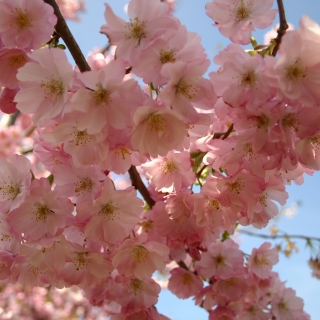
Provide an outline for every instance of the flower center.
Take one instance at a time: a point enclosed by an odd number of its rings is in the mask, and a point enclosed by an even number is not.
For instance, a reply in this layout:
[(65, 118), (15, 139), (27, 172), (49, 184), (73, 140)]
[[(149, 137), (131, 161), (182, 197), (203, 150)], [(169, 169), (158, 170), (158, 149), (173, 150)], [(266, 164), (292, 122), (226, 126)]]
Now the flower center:
[(261, 267), (262, 266), (267, 266), (269, 264), (267, 259), (263, 254), (261, 258), (260, 257), (260, 260), (258, 256), (255, 256), (254, 261), (255, 264)]
[(135, 249), (134, 247), (130, 253), (130, 257), (137, 263), (141, 263), (145, 262), (148, 256), (148, 250), (146, 249), (142, 246), (136, 246)]
[(244, 186), (244, 184), (238, 180), (237, 180), (233, 183), (228, 184), (228, 190), (237, 194), (241, 194), (240, 193), (242, 190)]
[(102, 206), (100, 211), (99, 213), (103, 215), (107, 220), (114, 220), (116, 213), (116, 209), (118, 209), (114, 206), (112, 201), (109, 201), (108, 203)]
[(82, 194), (86, 192), (90, 192), (92, 190), (93, 182), (90, 177), (86, 177), (81, 179), (80, 180), (80, 181), (76, 183), (75, 184), (76, 189), (75, 190), (76, 193), (82, 193)]
[(56, 100), (60, 98), (63, 95), (64, 91), (64, 86), (62, 81), (59, 77), (59, 79), (53, 79), (47, 82), (42, 82), (41, 87), (42, 88), (43, 88), (45, 97), (47, 100), (47, 98), (51, 99), (52, 98)]
[(253, 87), (255, 85), (256, 81), (256, 75), (255, 71), (251, 70), (241, 75), (241, 79), (240, 82), (242, 86), (247, 87)]
[(83, 252), (85, 253), (76, 253), (76, 258), (73, 259), (73, 263), (75, 266), (77, 271), (78, 270), (82, 270), (86, 268), (89, 262), (89, 260), (84, 257), (87, 253)]
[(3, 197), (3, 199), (10, 200), (14, 200), (21, 191), (20, 189), (20, 185), (11, 181), (8, 183), (4, 182), (4, 186), (2, 187), (0, 187), (0, 192), (2, 193)]
[(35, 205), (36, 209), (35, 214), (37, 223), (39, 221), (46, 221), (48, 216), (49, 215), (55, 212), (53, 211), (47, 207), (48, 206), (42, 204), (36, 203)]
[(130, 286), (132, 290), (134, 295), (136, 296), (137, 295), (143, 291), (143, 287), (144, 287), (143, 281), (140, 280), (136, 278), (135, 278), (130, 281)]
[(92, 140), (92, 138), (87, 134), (86, 130), (84, 131), (75, 131), (73, 134), (73, 140), (75, 141), (75, 145), (77, 146), (82, 145), (80, 146), (85, 146), (86, 144)]
[(138, 41), (138, 45), (140, 45), (141, 40), (146, 37), (145, 26), (146, 24), (143, 20), (142, 22), (136, 17), (128, 23), (127, 24), (126, 26), (129, 30), (131, 35), (127, 36), (130, 40), (130, 38), (137, 39)]
[(191, 284), (193, 281), (193, 279), (191, 275), (187, 273), (185, 273), (182, 278), (182, 283), (185, 285)]
[(198, 89), (193, 87), (193, 85), (188, 84), (184, 81), (180, 79), (180, 80), (176, 86), (175, 85), (176, 90), (175, 93), (177, 94), (181, 94), (187, 98), (187, 99), (192, 100), (196, 95), (198, 91)]
[(146, 119), (145, 121), (147, 122), (148, 128), (151, 131), (159, 132), (160, 131), (165, 131), (166, 125), (164, 120), (162, 116), (158, 114), (154, 113), (151, 113)]
[(225, 260), (223, 256), (221, 255), (217, 255), (219, 256), (214, 257), (214, 260), (217, 265), (223, 265), (225, 264)]
[(285, 115), (285, 116), (282, 120), (282, 124), (285, 129), (290, 129), (296, 132), (298, 132), (299, 128), (298, 127), (299, 123), (297, 119), (295, 114), (291, 113), (289, 113)]
[(13, 20), (13, 25), (17, 27), (21, 30), (26, 29), (32, 26), (32, 18), (29, 13), (25, 10), (23, 10), (20, 8), (15, 8), (15, 16)]
[(176, 61), (175, 54), (173, 49), (168, 49), (167, 51), (163, 50), (160, 51), (160, 62), (163, 64), (170, 62), (174, 62)]
[(306, 77), (306, 73), (299, 59), (292, 64), (288, 66), (285, 70), (285, 74), (288, 80), (289, 79), (290, 81), (297, 82), (301, 80), (301, 79)]
[(115, 154), (122, 157), (122, 160), (125, 160), (127, 155), (131, 155), (132, 153), (132, 152), (128, 150), (128, 149), (124, 147), (119, 147), (121, 148), (116, 148), (118, 149), (114, 150)]
[(250, 7), (246, 5), (244, 1), (242, 0), (240, 0), (240, 2), (238, 6), (235, 9), (234, 14), (235, 12), (235, 17), (236, 21), (241, 21), (249, 17), (251, 12)]
[(263, 128), (267, 129), (269, 126), (270, 122), (269, 118), (265, 115), (264, 114), (259, 117), (257, 117), (256, 122), (257, 128), (259, 129)]
[(94, 91), (93, 92), (93, 96), (95, 101), (97, 105), (102, 104), (108, 104), (109, 101), (110, 103), (110, 96), (109, 92), (105, 89), (103, 88), (101, 84), (98, 84), (98, 89)]
[(13, 67), (18, 68), (22, 67), (27, 61), (25, 55), (21, 54), (19, 55), (9, 57), (8, 62), (9, 66)]
[(175, 172), (177, 168), (176, 164), (172, 161), (170, 161), (166, 159), (166, 160), (163, 166), (163, 174), (165, 174), (170, 173), (168, 174)]

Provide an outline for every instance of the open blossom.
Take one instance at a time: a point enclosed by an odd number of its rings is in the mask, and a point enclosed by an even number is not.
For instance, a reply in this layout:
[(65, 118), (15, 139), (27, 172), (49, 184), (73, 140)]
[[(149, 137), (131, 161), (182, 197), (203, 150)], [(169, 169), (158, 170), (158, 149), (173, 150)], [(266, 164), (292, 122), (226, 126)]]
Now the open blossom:
[(15, 89), (18, 85), (18, 81), (16, 76), (18, 69), (25, 65), (26, 62), (30, 61), (30, 60), (25, 51), (20, 49), (12, 48), (13, 49), (6, 48), (2, 48), (0, 51), (0, 68), (2, 71), (0, 74), (0, 85), (11, 89)]
[(158, 107), (156, 103), (152, 99), (148, 98), (144, 101), (144, 106), (138, 108), (134, 115), (134, 123), (133, 134), (131, 140), (133, 147), (141, 153), (147, 153), (153, 157), (164, 156), (171, 150), (177, 147), (182, 141), (187, 134), (186, 125), (181, 119), (178, 113), (175, 113), (174, 111)]
[(163, 244), (153, 241), (146, 242), (146, 235), (143, 235), (138, 238), (130, 239), (126, 239), (119, 248), (118, 247), (112, 261), (113, 266), (119, 271), (119, 273), (127, 277), (131, 277), (133, 276), (140, 279), (150, 278), (155, 270), (163, 270), (169, 254), (169, 248)]
[(320, 61), (319, 56), (320, 52), (319, 48), (320, 38), (320, 26), (309, 18), (305, 16), (300, 20), (300, 28), (294, 31), (290, 31), (283, 37), (279, 51), (280, 55), (279, 60), (269, 56), (266, 61), (268, 67), (267, 74), (269, 78), (269, 85), (279, 88), (280, 92), (287, 98), (293, 101), (312, 107), (319, 104), (320, 95), (319, 90)]
[(196, 269), (200, 275), (210, 278), (210, 277), (214, 276), (221, 279), (227, 279), (234, 276), (244, 273), (243, 260), (243, 253), (239, 250), (239, 246), (234, 242), (230, 239), (223, 242), (213, 243), (208, 247), (208, 251), (202, 254), (201, 260), (196, 263)]
[(78, 75), (78, 77), (83, 83), (86, 88), (81, 88), (71, 97), (71, 108), (80, 112), (78, 119), (78, 127), (82, 130), (86, 129), (89, 134), (95, 134), (101, 131), (107, 124), (118, 129), (123, 129), (131, 125), (131, 111), (136, 106), (140, 104), (142, 99), (142, 93), (136, 81), (132, 79), (123, 82), (125, 74), (125, 65), (121, 59), (117, 59), (109, 62), (106, 66), (99, 70), (95, 71), (89, 71)]
[(193, 273), (184, 269), (180, 268), (176, 268), (170, 271), (171, 277), (169, 278), (168, 289), (172, 292), (178, 297), (184, 299), (188, 298), (195, 295), (199, 293), (199, 292), (203, 287), (203, 281), (197, 276)]
[(31, 181), (30, 162), (25, 156), (15, 155), (10, 156), (10, 162), (7, 162), (4, 158), (0, 159), (0, 207), (3, 212), (16, 208), (23, 200), (29, 188)]
[(8, 221), (14, 231), (24, 234), (24, 238), (28, 240), (38, 240), (45, 236), (50, 237), (54, 237), (62, 232), (67, 225), (68, 216), (70, 217), (73, 210), (73, 205), (69, 199), (60, 197), (56, 190), (51, 191), (51, 187), (48, 179), (42, 178), (39, 180), (35, 180), (31, 183), (30, 194), (25, 199), (23, 203), (16, 209), (10, 212), (8, 217)]
[(255, 27), (261, 29), (268, 27), (273, 21), (277, 10), (270, 10), (273, 4), (273, 0), (215, 0), (206, 4), (206, 11), (207, 15), (214, 20), (215, 24), (214, 25), (218, 27), (220, 32), (227, 37), (233, 42), (241, 44), (249, 44), (251, 40), (251, 34), (255, 29)]
[(179, 153), (177, 152), (169, 151), (167, 155), (163, 158), (159, 157), (148, 162), (141, 166), (143, 170), (154, 186), (157, 191), (168, 192), (172, 192), (174, 189), (177, 193), (182, 189), (192, 184), (195, 179), (195, 176), (191, 169), (190, 157), (188, 152), (183, 152)]
[(44, 120), (53, 118), (62, 113), (63, 108), (69, 97), (68, 89), (70, 90), (73, 77), (73, 70), (67, 59), (65, 52), (63, 50), (55, 48), (43, 48), (32, 52), (28, 56), (35, 62), (29, 62), (19, 69), (17, 76), (19, 81), (20, 89), (14, 100), (17, 102), (17, 109), (24, 113), (34, 113), (33, 120), (36, 125), (42, 124)]
[(0, 2), (0, 32), (2, 37), (2, 41), (6, 47), (14, 47), (30, 49), (38, 49), (40, 45), (49, 41), (54, 29), (57, 19), (53, 12), (53, 7), (41, 0), (27, 0), (23, 1), (19, 0), (4, 0)]
[(272, 269), (273, 265), (275, 265), (278, 261), (279, 260), (278, 255), (276, 248), (270, 249), (272, 244), (267, 242), (262, 245), (258, 249), (254, 248), (250, 257), (249, 258), (248, 262), (249, 272), (253, 273), (257, 276), (262, 279), (264, 279), (268, 278)]
[(133, 0), (129, 2), (128, 8), (129, 22), (127, 22), (115, 15), (109, 4), (105, 4), (106, 7), (105, 16), (107, 24), (102, 26), (100, 32), (107, 35), (111, 44), (117, 46), (115, 54), (116, 56), (132, 63), (141, 51), (154, 40), (163, 34), (169, 29), (177, 29), (178, 24), (174, 17), (169, 14), (169, 6), (165, 3), (155, 0)]
[(82, 220), (86, 218), (90, 219), (84, 229), (85, 236), (94, 241), (100, 240), (112, 244), (122, 241), (126, 237), (127, 237), (136, 224), (140, 221), (139, 215), (143, 209), (143, 201), (136, 197), (136, 192), (132, 186), (128, 190), (116, 190), (103, 188), (101, 195), (93, 203), (89, 200), (80, 203), (77, 207), (78, 214), (77, 218)]

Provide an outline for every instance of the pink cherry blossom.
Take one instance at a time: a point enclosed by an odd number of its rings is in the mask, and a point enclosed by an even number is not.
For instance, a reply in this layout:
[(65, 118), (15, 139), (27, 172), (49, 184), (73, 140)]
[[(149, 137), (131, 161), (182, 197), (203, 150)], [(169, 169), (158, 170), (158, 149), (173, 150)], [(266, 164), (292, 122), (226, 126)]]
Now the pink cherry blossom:
[(17, 102), (17, 109), (24, 113), (34, 113), (33, 118), (34, 123), (38, 125), (42, 124), (47, 119), (51, 119), (62, 113), (65, 104), (69, 98), (68, 90), (70, 90), (73, 77), (73, 70), (67, 59), (66, 55), (61, 49), (51, 48), (45, 48), (34, 51), (28, 55), (34, 62), (27, 62), (24, 66), (19, 69), (17, 76), (19, 81), (20, 89), (14, 100)]
[(16, 95), (19, 90), (18, 88), (10, 89), (5, 87), (5, 88), (2, 89), (0, 95), (0, 109), (3, 113), (12, 114), (17, 111), (17, 107), (16, 109), (17, 104), (14, 100)]
[(174, 190), (177, 192), (193, 183), (195, 177), (191, 169), (191, 165), (189, 155), (189, 153), (185, 152), (181, 152), (181, 153), (169, 151), (169, 153), (163, 158), (159, 157), (141, 166), (143, 170), (150, 179), (151, 183), (155, 186), (156, 191), (171, 192)]
[(19, 207), (9, 213), (8, 221), (12, 228), (17, 232), (23, 233), (26, 240), (38, 240), (45, 236), (49, 237), (53, 237), (61, 233), (67, 224), (67, 217), (73, 212), (73, 205), (70, 200), (59, 196), (57, 191), (51, 191), (51, 187), (48, 179), (42, 178), (39, 180), (34, 180), (31, 184), (30, 193)]
[(131, 63), (135, 60), (139, 53), (149, 44), (168, 30), (178, 28), (178, 24), (174, 17), (169, 14), (169, 6), (165, 3), (154, 0), (133, 0), (129, 2), (128, 8), (129, 22), (127, 22), (115, 15), (110, 6), (106, 4), (105, 18), (108, 24), (102, 26), (100, 32), (104, 34), (108, 37), (111, 44), (117, 46), (115, 55), (120, 58)]
[(168, 260), (169, 248), (163, 244), (153, 241), (145, 242), (145, 236), (141, 236), (138, 238), (130, 239), (126, 239), (121, 246), (117, 249), (112, 261), (113, 266), (119, 271), (119, 273), (127, 277), (135, 277), (141, 280), (146, 278), (150, 278), (155, 270), (163, 270), (165, 266), (165, 262)]
[(251, 33), (256, 29), (254, 27), (262, 29), (268, 27), (274, 19), (277, 10), (270, 10), (273, 4), (273, 0), (215, 0), (206, 4), (206, 11), (207, 15), (214, 20), (215, 24), (214, 25), (218, 27), (220, 32), (227, 37), (233, 42), (243, 44), (249, 44), (251, 40)]
[(273, 266), (274, 265), (279, 262), (278, 253), (276, 249), (277, 248), (270, 249), (272, 244), (267, 242), (263, 244), (257, 249), (255, 248), (253, 249), (248, 261), (249, 272), (253, 273), (257, 276), (262, 279), (264, 279), (268, 278)]
[(202, 289), (203, 285), (203, 281), (197, 276), (193, 273), (189, 271), (185, 270), (181, 268), (176, 268), (170, 271), (171, 277), (169, 278), (168, 289), (172, 292), (178, 297), (182, 299), (185, 299), (195, 295)]
[(133, 134), (131, 140), (132, 146), (141, 153), (147, 153), (153, 157), (164, 156), (171, 150), (177, 147), (182, 141), (187, 134), (186, 125), (178, 114), (171, 110), (160, 108), (152, 99), (147, 98), (144, 102), (143, 106), (137, 109), (134, 115), (133, 122), (134, 120)]
[(0, 2), (0, 32), (2, 35), (2, 41), (6, 47), (14, 47), (30, 49), (38, 49), (40, 45), (49, 41), (51, 36), (53, 33), (55, 24), (57, 23), (57, 19), (53, 12), (52, 6), (40, 0), (27, 0), (23, 1), (17, 0), (4, 0)]

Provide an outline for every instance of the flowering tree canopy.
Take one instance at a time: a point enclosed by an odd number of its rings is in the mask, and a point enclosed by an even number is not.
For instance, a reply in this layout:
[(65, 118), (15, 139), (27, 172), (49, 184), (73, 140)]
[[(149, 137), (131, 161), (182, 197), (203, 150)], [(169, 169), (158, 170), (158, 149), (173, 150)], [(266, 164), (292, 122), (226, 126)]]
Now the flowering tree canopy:
[[(0, 285), (37, 286), (54, 290), (52, 304), (59, 305), (57, 293), (64, 288), (82, 289), (90, 304), (99, 307), (113, 320), (169, 320), (156, 306), (161, 287), (153, 277), (155, 272), (164, 272), (168, 278), (168, 289), (180, 299), (193, 297), (196, 305), (207, 310), (209, 320), (307, 320), (303, 300), (279, 278), (273, 267), (278, 261), (278, 251), (267, 241), (249, 254), (242, 252), (232, 235), (239, 225), (263, 229), (279, 212), (278, 205), (285, 205), (288, 195), (285, 187), (291, 182), (302, 183), (304, 173), (311, 174), (320, 168), (320, 26), (306, 16), (301, 17), (299, 29), (288, 31), (282, 0), (277, 0), (279, 10), (272, 9), (273, 0), (216, 0), (209, 2), (204, 10), (222, 34), (233, 42), (213, 58), (219, 69), (206, 75), (210, 62), (198, 35), (190, 31), (173, 15), (174, 1), (131, 0), (127, 7), (128, 19), (123, 21), (107, 3), (104, 9), (105, 23), (100, 30), (115, 50), (91, 54), (86, 60), (63, 18), (76, 19), (84, 4), (73, 0), (0, 0), (0, 110), (10, 115), (7, 128), (0, 135), (4, 142), (0, 162)], [(280, 24), (277, 34), (267, 45), (259, 45), (252, 36), (253, 30), (268, 28), (279, 12)], [(75, 67), (68, 60), (64, 49), (70, 51), (75, 61)], [(316, 258), (309, 263), (316, 271), (320, 264)], [(129, 172), (130, 184), (118, 177)], [(65, 306), (64, 316), (73, 309)], [(252, 43), (252, 50), (241, 46)]]

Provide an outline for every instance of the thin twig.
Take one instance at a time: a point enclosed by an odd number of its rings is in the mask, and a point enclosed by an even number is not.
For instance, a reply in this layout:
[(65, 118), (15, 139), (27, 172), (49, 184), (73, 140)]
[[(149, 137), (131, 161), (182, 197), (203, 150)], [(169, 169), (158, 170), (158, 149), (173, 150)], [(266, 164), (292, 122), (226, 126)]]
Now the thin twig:
[(276, 56), (277, 53), (283, 36), (288, 28), (289, 27), (286, 20), (284, 7), (283, 2), (282, 0), (277, 0), (278, 7), (279, 11), (279, 27), (277, 30), (277, 36), (273, 41), (277, 42), (272, 52), (272, 56)]
[(57, 23), (55, 27), (55, 30), (58, 36), (60, 36), (64, 41), (74, 59), (75, 62), (79, 68), (80, 72), (90, 71), (90, 68), (79, 46), (78, 45), (65, 21), (55, 0), (44, 0), (44, 3), (45, 2), (53, 7), (55, 15), (56, 15), (58, 19)]
[(261, 234), (249, 231), (243, 230), (236, 230), (240, 233), (245, 234), (251, 236), (263, 238), (268, 239), (286, 239), (290, 238), (295, 239), (300, 239), (304, 240), (309, 241), (311, 240), (320, 242), (320, 238), (313, 237), (301, 235), (297, 235), (281, 234), (271, 235)]
[(137, 167), (131, 166), (128, 172), (129, 172), (130, 177), (132, 184), (135, 188), (135, 189), (139, 190), (140, 193), (151, 209), (154, 206), (155, 202), (151, 197), (148, 190), (144, 184), (136, 168)]
[(19, 109), (18, 111), (14, 112), (16, 113), (10, 114), (7, 124), (8, 127), (14, 125), (20, 113)]

